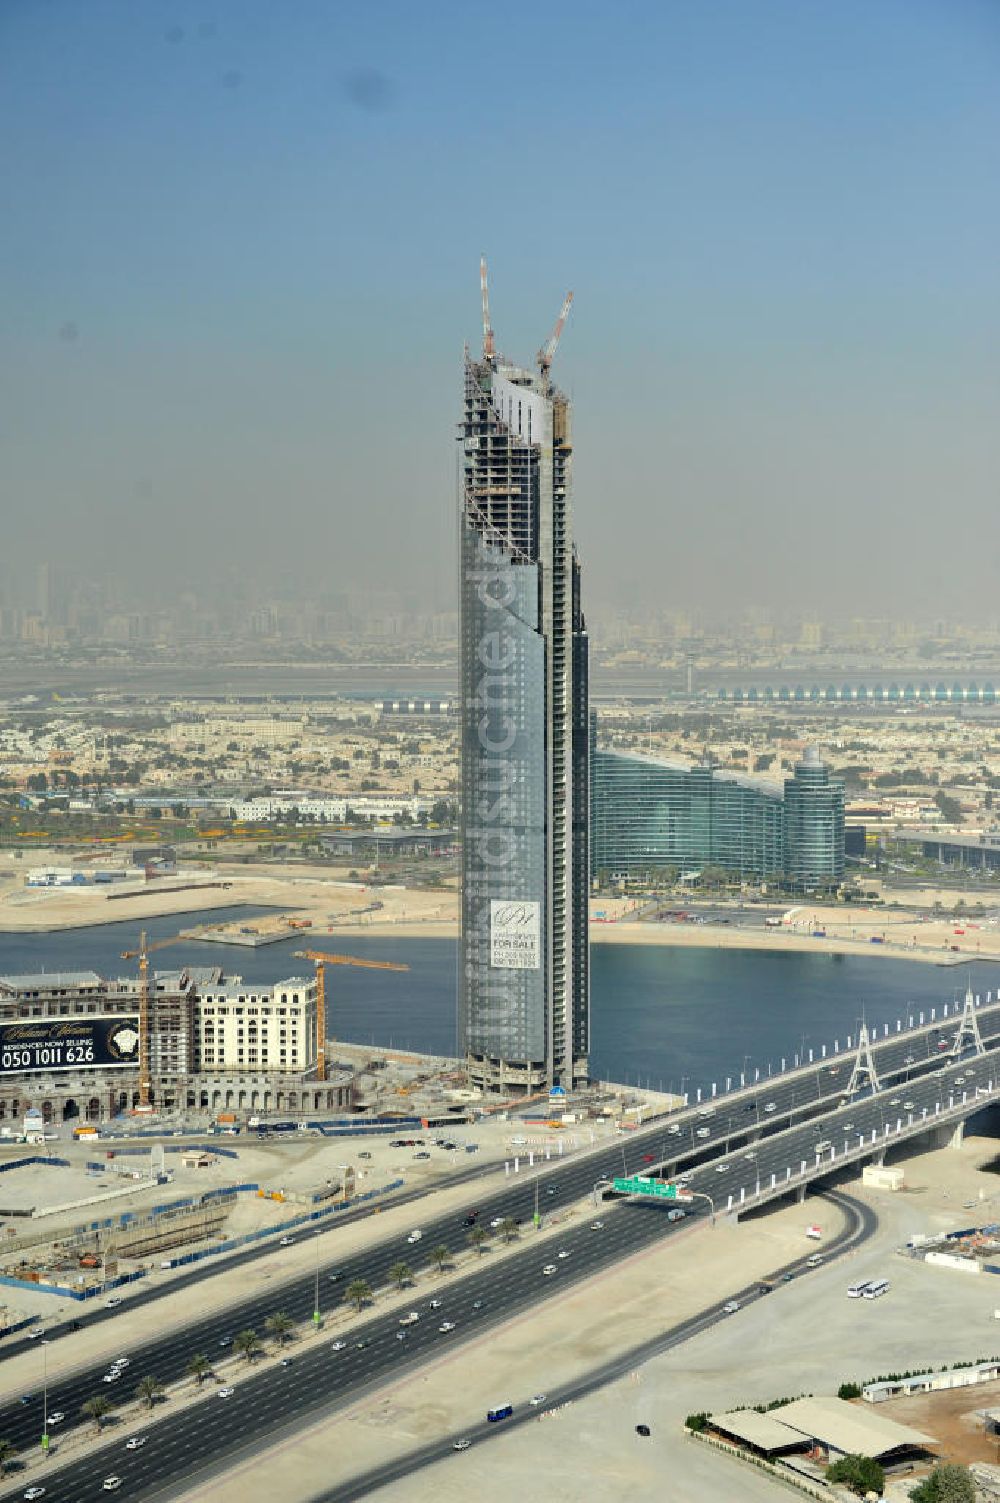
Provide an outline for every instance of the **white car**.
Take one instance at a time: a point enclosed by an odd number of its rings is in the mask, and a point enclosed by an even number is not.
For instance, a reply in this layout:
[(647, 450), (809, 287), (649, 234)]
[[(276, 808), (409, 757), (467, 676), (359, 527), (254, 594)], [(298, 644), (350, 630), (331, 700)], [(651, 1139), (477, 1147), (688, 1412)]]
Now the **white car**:
[(35, 1500), (44, 1496), (45, 1492), (45, 1488), (40, 1486), (32, 1486), (27, 1489), (23, 1495), (26, 1500)]
[(754, 1162), (757, 1156), (755, 1151), (751, 1150), (743, 1155), (745, 1161), (750, 1162)]
[(103, 1489), (106, 1491), (114, 1491), (121, 1487), (122, 1483), (122, 1478), (116, 1475), (112, 1475), (105, 1478), (103, 1482)]
[(31, 1330), (27, 1333), (28, 1339), (33, 1340), (40, 1339), (43, 1333), (41, 1329), (36, 1328)]
[(117, 1369), (112, 1369), (103, 1376), (103, 1382), (107, 1384), (111, 1384), (120, 1380), (122, 1376), (121, 1370)]
[(590, 1230), (602, 1230), (604, 1225), (602, 1221), (596, 1221), (590, 1224)]
[(130, 1359), (126, 1356), (115, 1359), (111, 1365), (111, 1369), (124, 1369), (130, 1366)]
[(48, 1415), (48, 1422), (49, 1426), (58, 1424), (64, 1421), (65, 1417), (64, 1412), (56, 1410)]
[(546, 1394), (537, 1394), (530, 1397), (529, 1404), (533, 1407), (538, 1407), (546, 1402)]
[(132, 1451), (140, 1449), (146, 1444), (147, 1439), (146, 1435), (132, 1436), (126, 1443), (126, 1449)]
[(446, 1333), (455, 1329), (455, 1323), (450, 1321), (445, 1321), (440, 1324), (439, 1329), (440, 1333)]
[(428, 1308), (434, 1310), (442, 1308), (443, 1302), (440, 1298), (430, 1299), (428, 1304)]
[(551, 1263), (544, 1266), (542, 1271), (544, 1276), (551, 1276), (555, 1274), (557, 1270), (556, 1265)]
[(286, 1247), (294, 1245), (294, 1239), (288, 1236), (284, 1236), (280, 1239), (279, 1246)]
[(346, 1349), (346, 1342), (338, 1339), (331, 1343), (330, 1350), (337, 1352)]
[(118, 1296), (113, 1296), (106, 1301), (106, 1308), (116, 1308), (122, 1304), (122, 1298)]
[(765, 1113), (773, 1113), (777, 1110), (776, 1105), (773, 1101), (765, 1104), (764, 1109)]
[(456, 1451), (464, 1451), (470, 1448), (471, 1444), (471, 1440), (467, 1438), (462, 1438), (453, 1442), (453, 1449)]
[(707, 1127), (701, 1127), (696, 1130), (696, 1136), (699, 1138), (706, 1138), (710, 1136), (710, 1129)]
[(503, 1218), (498, 1216), (494, 1218), (490, 1221), (490, 1225), (491, 1229), (498, 1229), (503, 1223)]
[(570, 1254), (568, 1250), (559, 1250), (557, 1255), (560, 1260), (564, 1260), (569, 1258)]
[(674, 1123), (669, 1126), (667, 1130), (670, 1135), (675, 1135), (680, 1133), (681, 1129), (680, 1124)]
[(715, 1172), (720, 1173), (725, 1173), (729, 1171), (730, 1167), (728, 1163), (723, 1162), (716, 1165), (715, 1168)]
[(728, 1314), (736, 1313), (740, 1308), (739, 1302), (735, 1300), (730, 1300), (723, 1305), (723, 1313)]
[(233, 1386), (226, 1386), (218, 1389), (218, 1397), (221, 1399), (229, 1399), (235, 1391)]
[(915, 1106), (913, 1102), (908, 1100), (903, 1102), (904, 1110), (909, 1111), (915, 1110)]
[(806, 1266), (812, 1268), (819, 1266), (823, 1261), (823, 1255), (817, 1253), (808, 1257), (806, 1261)]

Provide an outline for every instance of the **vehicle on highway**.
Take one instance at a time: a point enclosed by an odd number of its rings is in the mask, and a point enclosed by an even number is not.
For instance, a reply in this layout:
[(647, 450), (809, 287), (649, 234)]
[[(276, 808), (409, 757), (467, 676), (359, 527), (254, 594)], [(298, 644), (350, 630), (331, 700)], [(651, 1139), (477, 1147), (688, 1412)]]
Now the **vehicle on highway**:
[(40, 1338), (43, 1334), (41, 1329), (36, 1328), (29, 1331), (27, 1334), (29, 1340), (35, 1340)]
[(480, 1299), (478, 1299), (473, 1302), (472, 1307), (473, 1310), (481, 1310), (483, 1307), (483, 1301)]
[(218, 1390), (218, 1397), (221, 1399), (229, 1399), (233, 1394), (235, 1390), (233, 1386), (224, 1386)]
[(595, 1221), (590, 1224), (590, 1230), (602, 1230), (604, 1225), (602, 1221)]
[(415, 1244), (421, 1240), (423, 1235), (421, 1229), (414, 1229), (408, 1236), (406, 1240), (408, 1244)]
[(551, 1276), (555, 1274), (557, 1270), (555, 1264), (547, 1264), (542, 1269), (543, 1276)]
[(715, 1113), (714, 1107), (708, 1106), (703, 1106), (698, 1111), (698, 1116), (706, 1119), (714, 1117)]
[(912, 1101), (908, 1100), (903, 1103), (904, 1110), (909, 1111), (915, 1110), (915, 1105)]
[(453, 1444), (453, 1450), (460, 1451), (464, 1451), (470, 1448), (471, 1444), (471, 1440), (467, 1438), (462, 1438), (457, 1440)]
[(507, 1402), (489, 1409), (486, 1416), (488, 1422), (495, 1423), (512, 1416), (513, 1412), (513, 1407), (511, 1403)]
[(677, 1177), (677, 1183), (686, 1185), (689, 1184), (693, 1176), (693, 1171), (686, 1171)]
[(58, 1424), (64, 1421), (65, 1415), (63, 1411), (56, 1410), (48, 1415), (48, 1422), (49, 1426)]
[(419, 1321), (419, 1314), (416, 1310), (411, 1310), (403, 1316), (399, 1318), (399, 1325), (404, 1326), (413, 1325)]
[(118, 1296), (113, 1296), (105, 1302), (107, 1308), (116, 1308), (122, 1304), (122, 1298)]
[(830, 1151), (833, 1145), (830, 1139), (823, 1139), (816, 1143), (814, 1151), (818, 1155)]
[(676, 1222), (685, 1217), (685, 1210), (675, 1207), (667, 1211), (667, 1219), (671, 1222)]
[(289, 1368), (292, 1364), (292, 1357), (283, 1357), (280, 1364), (282, 1368)]
[(103, 1377), (103, 1382), (107, 1384), (111, 1384), (120, 1380), (123, 1374), (120, 1369), (114, 1368), (107, 1372)]
[(772, 1101), (765, 1104), (764, 1111), (769, 1114), (776, 1111), (776, 1104)]
[(130, 1366), (130, 1359), (125, 1355), (114, 1360), (111, 1365), (112, 1369), (118, 1368), (123, 1370)]
[(338, 1339), (331, 1343), (330, 1349), (333, 1351), (338, 1352), (346, 1348), (346, 1342)]
[(280, 1239), (279, 1246), (286, 1247), (294, 1245), (294, 1238), (288, 1236), (284, 1236)]
[(220, 1348), (227, 1348), (232, 1345), (232, 1337), (228, 1336), (220, 1337), (218, 1344)]
[(642, 1155), (642, 1161), (645, 1163), (653, 1163), (655, 1160), (652, 1154), (647, 1153)]
[(126, 1449), (132, 1451), (140, 1449), (146, 1444), (147, 1436), (143, 1435), (131, 1437), (126, 1443)]
[(889, 1292), (890, 1286), (888, 1280), (878, 1280), (870, 1282), (864, 1293), (863, 1298), (868, 1299), (876, 1299)]
[(442, 1308), (443, 1302), (440, 1298), (433, 1298), (428, 1303), (428, 1309), (435, 1310)]
[[(891, 1106), (897, 1107), (901, 1105), (901, 1098), (891, 1098), (889, 1104)], [(960, 1078), (957, 1083), (962, 1083)]]
[(569, 1258), (570, 1252), (564, 1249), (560, 1249), (557, 1255), (560, 1260), (564, 1260)]
[(823, 1255), (817, 1253), (808, 1257), (806, 1261), (806, 1266), (810, 1268), (818, 1267), (824, 1260)]
[(723, 1162), (715, 1165), (715, 1172), (720, 1173), (725, 1173), (729, 1171), (730, 1167), (729, 1163)]
[(498, 1216), (489, 1221), (491, 1229), (498, 1229), (503, 1223), (503, 1218)]
[(750, 1150), (743, 1155), (745, 1161), (752, 1162), (756, 1159), (757, 1155), (755, 1150)]
[(706, 1138), (710, 1136), (710, 1129), (704, 1126), (698, 1128), (695, 1135), (699, 1138)]
[(546, 1193), (549, 1197), (555, 1195), (556, 1191), (555, 1187), (549, 1186), (546, 1191)]
[(103, 1482), (103, 1490), (111, 1492), (120, 1488), (122, 1484), (122, 1480), (120, 1476), (112, 1475), (105, 1478)]
[(371, 1346), (371, 1338), (361, 1338), (355, 1342), (355, 1349), (362, 1350)]
[(455, 1323), (447, 1320), (440, 1324), (439, 1328), (439, 1332), (443, 1333), (447, 1333), (455, 1329)]
[(336, 1283), (342, 1280), (346, 1275), (346, 1271), (341, 1269), (342, 1270), (336, 1270), (328, 1275), (328, 1280), (331, 1282)]
[(739, 1302), (735, 1300), (730, 1300), (725, 1303), (723, 1307), (723, 1313), (728, 1314), (736, 1313), (740, 1308)]
[(868, 1281), (863, 1281), (851, 1285), (847, 1289), (846, 1293), (848, 1298), (856, 1299), (863, 1297), (869, 1286)]
[(33, 1400), (33, 1395), (29, 1394), (21, 1395), (19, 1403), (23, 1406), (28, 1406)]
[(543, 1393), (534, 1395), (530, 1398), (529, 1402), (532, 1407), (538, 1407), (546, 1402), (546, 1395)]
[(27, 1489), (23, 1495), (26, 1500), (35, 1500), (45, 1496), (45, 1488), (40, 1486), (32, 1486)]
[(673, 1123), (668, 1127), (667, 1132), (672, 1135), (680, 1134), (681, 1128), (680, 1123)]

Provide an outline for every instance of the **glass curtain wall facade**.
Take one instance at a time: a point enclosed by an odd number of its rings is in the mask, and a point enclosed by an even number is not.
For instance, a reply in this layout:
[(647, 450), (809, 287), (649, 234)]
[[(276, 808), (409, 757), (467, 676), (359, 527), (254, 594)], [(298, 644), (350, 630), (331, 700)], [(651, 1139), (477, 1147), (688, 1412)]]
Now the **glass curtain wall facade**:
[(707, 865), (719, 866), (745, 880), (780, 879), (783, 872), (783, 805), (780, 786), (765, 786), (720, 773), (706, 765), (692, 766), (596, 750), (592, 755), (592, 872), (599, 876), (640, 878), (671, 868), (677, 871)]
[(588, 645), (580, 598), (580, 572), (572, 540), (570, 408), (544, 371), (536, 375), (486, 351), (481, 361), (466, 357), (460, 507), (460, 670), (462, 730), (462, 882), (458, 1041), (473, 1084), (504, 1094), (529, 1093), (559, 1084), (568, 1089), (586, 1081), (589, 1044), (589, 967), (587, 898), (589, 884)]
[(591, 749), (592, 792), (591, 871), (599, 879), (655, 880), (663, 871), (718, 866), (741, 880), (771, 880), (799, 891), (836, 887), (844, 875), (844, 785), (831, 779), (815, 748), (810, 748), (784, 785), (719, 771), (706, 764), (692, 766), (635, 755)]
[(784, 786), (785, 824), (785, 860), (786, 880), (796, 888), (817, 888), (833, 886), (844, 879), (844, 785), (830, 778), (829, 768), (822, 762), (817, 747), (809, 747)]

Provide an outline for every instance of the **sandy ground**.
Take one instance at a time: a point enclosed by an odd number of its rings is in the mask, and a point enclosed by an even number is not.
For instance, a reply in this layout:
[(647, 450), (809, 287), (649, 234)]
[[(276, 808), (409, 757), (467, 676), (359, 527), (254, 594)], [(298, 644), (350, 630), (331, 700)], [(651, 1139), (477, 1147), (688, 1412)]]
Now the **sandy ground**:
[[(377, 887), (330, 874), (329, 868), (260, 864), (251, 868), (221, 863), (212, 874), (200, 870), (169, 879), (165, 887), (187, 881), (229, 883), (170, 891), (134, 884), (130, 898), (109, 900), (107, 888), (25, 889), (22, 869), (0, 872), (0, 933), (59, 930), (118, 921), (134, 924), (147, 918), (172, 914), (193, 916), (187, 928), (209, 921), (213, 909), (242, 903), (275, 908), (275, 914), (253, 922), (264, 929), (283, 930), (280, 914), (309, 919), (302, 941), (321, 935), (455, 938), (457, 934), (457, 895), (455, 891)], [(870, 908), (809, 904), (790, 907), (782, 927), (764, 930), (733, 905), (729, 924), (636, 921), (634, 900), (600, 897), (591, 901), (591, 937), (594, 942), (857, 954), (884, 954), (938, 964), (1000, 958), (1000, 918), (922, 918), (890, 906)], [(932, 907), (937, 900), (949, 914), (960, 900), (970, 907), (974, 896), (930, 888), (904, 894), (907, 905)], [(239, 948), (219, 945), (220, 955), (229, 954), (231, 964)], [(987, 908), (997, 901), (997, 894), (983, 893)], [(31, 853), (41, 865), (52, 852)], [(364, 912), (375, 900), (383, 907)]]

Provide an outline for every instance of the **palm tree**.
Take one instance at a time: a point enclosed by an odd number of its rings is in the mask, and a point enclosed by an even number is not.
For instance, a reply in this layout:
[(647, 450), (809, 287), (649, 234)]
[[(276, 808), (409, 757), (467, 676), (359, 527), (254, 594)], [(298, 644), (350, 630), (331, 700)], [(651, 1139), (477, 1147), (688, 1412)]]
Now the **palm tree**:
[(144, 1376), (136, 1386), (136, 1396), (145, 1401), (149, 1409), (152, 1409), (156, 1400), (164, 1391), (164, 1386), (159, 1380), (152, 1376)]
[(14, 1444), (6, 1440), (0, 1440), (0, 1478), (5, 1476), (8, 1463), (15, 1454), (17, 1449)]
[(200, 1388), (204, 1378), (212, 1371), (212, 1363), (205, 1353), (196, 1353), (190, 1359), (187, 1368), (188, 1374), (195, 1378)]
[(248, 1328), (238, 1333), (234, 1340), (234, 1349), (243, 1355), (249, 1364), (260, 1349), (260, 1342), (255, 1330)]
[(438, 1272), (441, 1272), (452, 1256), (449, 1248), (443, 1244), (439, 1244), (430, 1250), (429, 1257), (436, 1264)]
[(373, 1298), (373, 1292), (369, 1283), (365, 1279), (358, 1278), (351, 1281), (346, 1288), (344, 1296), (347, 1301), (355, 1306), (359, 1314), (365, 1303)]
[(489, 1239), (489, 1235), (485, 1228), (479, 1225), (474, 1225), (467, 1233), (467, 1240), (472, 1247), (481, 1255), (484, 1249), (484, 1245)]
[(110, 1411), (112, 1406), (108, 1399), (101, 1394), (97, 1394), (84, 1402), (81, 1408), (81, 1412), (94, 1421), (96, 1431), (100, 1432), (104, 1418)]
[(283, 1346), (286, 1339), (294, 1326), (294, 1321), (285, 1311), (279, 1311), (268, 1317), (264, 1323), (268, 1334), (275, 1338), (279, 1347)]
[(518, 1237), (519, 1231), (516, 1221), (510, 1217), (503, 1218), (500, 1228), (501, 1235), (507, 1244)]
[(400, 1290), (405, 1286), (413, 1282), (413, 1277), (411, 1267), (404, 1261), (397, 1261), (389, 1270), (390, 1276)]

